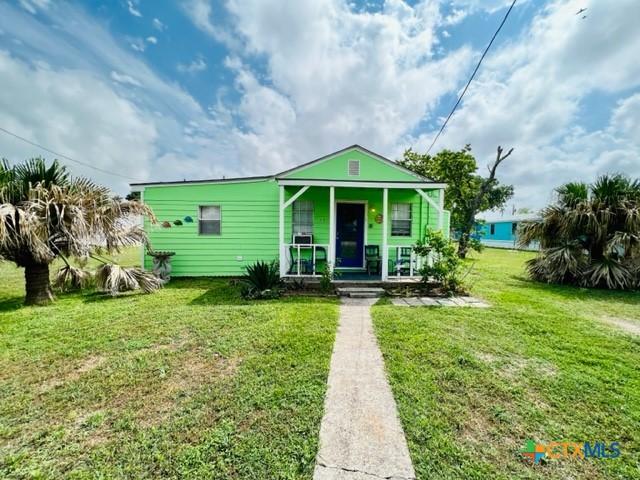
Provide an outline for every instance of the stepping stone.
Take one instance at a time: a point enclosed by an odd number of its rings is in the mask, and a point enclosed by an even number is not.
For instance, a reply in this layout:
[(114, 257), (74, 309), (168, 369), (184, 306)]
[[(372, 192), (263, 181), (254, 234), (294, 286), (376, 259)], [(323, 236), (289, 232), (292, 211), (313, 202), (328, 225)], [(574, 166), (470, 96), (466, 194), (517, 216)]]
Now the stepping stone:
[(440, 306), (444, 306), (455, 307), (459, 305), (455, 303), (455, 302), (448, 298), (439, 298), (437, 301)]
[(435, 298), (431, 297), (420, 297), (420, 301), (425, 305), (428, 306), (438, 306), (439, 304), (437, 300)]
[(455, 304), (458, 306), (468, 306), (468, 303), (460, 297), (450, 297), (449, 300), (450, 300)]
[(409, 306), (424, 306), (424, 303), (418, 298), (414, 297), (410, 297), (404, 299)]

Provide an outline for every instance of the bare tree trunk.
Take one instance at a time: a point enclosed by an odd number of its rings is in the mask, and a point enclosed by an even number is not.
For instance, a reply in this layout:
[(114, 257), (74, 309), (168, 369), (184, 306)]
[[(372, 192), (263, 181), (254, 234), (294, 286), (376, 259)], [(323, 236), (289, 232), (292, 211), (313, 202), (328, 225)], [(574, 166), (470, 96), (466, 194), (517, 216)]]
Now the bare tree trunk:
[(470, 206), (467, 217), (462, 229), (457, 252), (459, 258), (465, 259), (468, 249), (468, 244), (475, 222), (475, 217), (480, 207), (485, 196), (490, 190), (493, 184), (498, 166), (514, 151), (512, 147), (504, 156), (502, 147), (498, 145), (496, 160), (489, 168), (489, 177), (485, 178), (480, 187), (480, 189)]
[(25, 286), (26, 290), (25, 305), (45, 305), (51, 303), (54, 299), (54, 297), (50, 283), (49, 270), (49, 265), (45, 263), (30, 263), (25, 266)]

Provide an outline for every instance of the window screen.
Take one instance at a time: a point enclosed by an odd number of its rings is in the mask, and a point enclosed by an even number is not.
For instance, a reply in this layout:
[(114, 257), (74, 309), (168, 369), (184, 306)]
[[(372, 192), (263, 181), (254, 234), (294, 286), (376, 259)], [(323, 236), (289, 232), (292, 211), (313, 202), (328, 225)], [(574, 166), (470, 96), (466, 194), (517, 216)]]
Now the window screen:
[(517, 232), (518, 224), (517, 222), (513, 222), (512, 225), (512, 235), (515, 236)]
[(298, 201), (293, 202), (293, 213), (292, 224), (293, 234), (313, 234), (313, 201)]
[(348, 175), (351, 176), (359, 176), (360, 172), (360, 164), (359, 160), (349, 160), (348, 163)]
[(495, 233), (495, 224), (490, 224), (490, 235), (494, 235)]
[(221, 211), (220, 206), (199, 206), (199, 235), (221, 235)]
[(397, 203), (392, 205), (391, 230), (391, 236), (411, 236), (411, 203)]

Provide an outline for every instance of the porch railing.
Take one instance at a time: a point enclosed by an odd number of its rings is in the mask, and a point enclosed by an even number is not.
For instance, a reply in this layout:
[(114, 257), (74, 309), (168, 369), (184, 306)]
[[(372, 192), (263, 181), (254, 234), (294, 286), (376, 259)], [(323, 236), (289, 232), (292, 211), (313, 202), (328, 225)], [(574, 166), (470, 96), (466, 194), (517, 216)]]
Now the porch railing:
[(420, 278), (423, 265), (432, 263), (431, 255), (425, 256), (419, 255), (415, 253), (412, 246), (404, 245), (388, 245), (388, 278)]
[(286, 263), (286, 276), (303, 277), (316, 277), (321, 275), (318, 272), (318, 262), (328, 262), (329, 248), (329, 244), (284, 244)]

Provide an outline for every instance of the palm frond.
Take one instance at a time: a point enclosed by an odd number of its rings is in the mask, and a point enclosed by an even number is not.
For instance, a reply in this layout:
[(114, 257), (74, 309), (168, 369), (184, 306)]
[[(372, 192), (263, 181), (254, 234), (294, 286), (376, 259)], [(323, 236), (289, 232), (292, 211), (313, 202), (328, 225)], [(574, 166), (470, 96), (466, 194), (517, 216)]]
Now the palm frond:
[(630, 288), (634, 285), (635, 281), (633, 274), (624, 264), (617, 260), (605, 257), (592, 261), (586, 269), (583, 284), (594, 287), (606, 287), (610, 289), (626, 289)]
[(63, 291), (79, 290), (80, 289), (85, 288), (90, 284), (92, 276), (90, 272), (70, 265), (66, 265), (58, 270), (54, 282), (55, 287)]
[(97, 268), (95, 277), (97, 288), (101, 291), (108, 293), (113, 296), (123, 292), (140, 289), (147, 293), (158, 289), (162, 287), (162, 281), (151, 273), (147, 272), (135, 267), (124, 267), (114, 264), (104, 264)]

